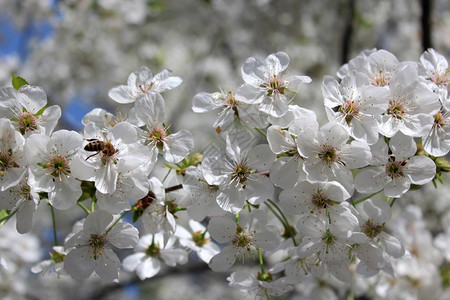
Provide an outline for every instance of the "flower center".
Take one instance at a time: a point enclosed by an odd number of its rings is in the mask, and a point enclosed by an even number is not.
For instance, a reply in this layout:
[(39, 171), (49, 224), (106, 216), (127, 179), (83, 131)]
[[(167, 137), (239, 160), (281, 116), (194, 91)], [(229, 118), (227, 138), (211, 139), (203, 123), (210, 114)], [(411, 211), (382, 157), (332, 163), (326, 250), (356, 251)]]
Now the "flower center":
[(67, 158), (59, 154), (55, 154), (51, 159), (51, 160), (46, 163), (45, 166), (51, 173), (52, 176), (57, 177), (61, 176), (62, 175), (66, 175), (70, 174), (70, 170), (69, 165)]
[(371, 81), (372, 85), (380, 87), (388, 86), (390, 83), (390, 73), (386, 72), (383, 72), (381, 69), (378, 74), (373, 76)]
[(252, 236), (248, 233), (243, 231), (242, 227), (241, 227), (238, 225), (236, 234), (232, 241), (232, 244), (237, 247), (242, 248), (246, 248), (247, 251), (250, 251), (250, 248), (252, 244), (251, 240)]
[(349, 125), (353, 118), (359, 118), (359, 107), (353, 102), (355, 101), (348, 101), (339, 107), (338, 111), (342, 113), (344, 115), (347, 125)]
[(267, 96), (271, 96), (273, 94), (284, 94), (286, 88), (285, 86), (285, 82), (280, 78), (276, 75), (274, 75), (272, 79), (268, 82), (264, 84), (261, 85), (261, 87), (266, 89), (267, 91)]
[(444, 74), (440, 73), (434, 73), (434, 74), (430, 76), (430, 80), (434, 82), (436, 85), (440, 85), (444, 86), (448, 85), (449, 80), (445, 73)]
[(326, 246), (326, 251), (327, 255), (328, 253), (329, 246), (333, 245), (336, 241), (337, 240), (335, 236), (330, 232), (329, 228), (327, 228), (324, 234), (321, 239), (324, 244), (325, 242)]
[(65, 254), (55, 251), (51, 253), (50, 254), (50, 258), (56, 263), (61, 263), (63, 262), (65, 258)]
[(369, 238), (373, 238), (379, 235), (384, 229), (385, 225), (379, 225), (373, 224), (369, 219), (363, 226), (362, 230)]
[(104, 124), (106, 128), (111, 128), (120, 123), (126, 120), (127, 116), (118, 110), (117, 109), (116, 115), (114, 115), (110, 118), (106, 113), (105, 116), (105, 120)]
[(158, 245), (153, 242), (152, 243), (148, 248), (147, 248), (145, 252), (147, 256), (155, 257), (159, 255), (160, 251), (160, 249)]
[(443, 115), (441, 110), (439, 111), (434, 116), (434, 122), (433, 126), (436, 127), (443, 127), (447, 122)]
[(235, 166), (232, 172), (231, 179), (232, 182), (235, 181), (240, 184), (244, 184), (252, 173), (253, 173), (250, 166), (246, 160), (243, 161), (239, 162), (235, 165)]
[(150, 91), (154, 88), (154, 82), (152, 82), (148, 85), (140, 85), (138, 86), (139, 90), (138, 95), (141, 95), (146, 93)]
[(400, 120), (403, 119), (404, 119), (406, 113), (406, 109), (404, 105), (398, 101), (390, 100), (389, 103), (387, 113), (388, 114), (395, 118)]
[(210, 239), (209, 238), (205, 238), (204, 234), (200, 231), (199, 231), (192, 233), (192, 238), (197, 247), (203, 247), (206, 243), (210, 241)]
[(322, 152), (318, 153), (318, 157), (321, 159), (330, 166), (331, 166), (332, 163), (336, 162), (340, 162), (340, 158), (339, 158), (337, 150), (335, 147), (330, 145), (325, 144), (323, 145), (322, 146)]
[(98, 257), (98, 256), (103, 254), (103, 250), (105, 247), (107, 243), (106, 238), (103, 234), (91, 234), (91, 236), (88, 242), (91, 251), (92, 249), (94, 257), (93, 255), (93, 257), (95, 261)]
[(19, 132), (23, 135), (29, 132), (33, 131), (37, 129), (37, 119), (32, 113), (28, 112), (24, 112), (23, 114), (18, 117), (18, 122)]
[(12, 150), (10, 149), (6, 152), (8, 153), (0, 153), (0, 178), (2, 178), (3, 177), (5, 172), (10, 168), (17, 167), (15, 168), (19, 167), (13, 160), (12, 154)]
[(403, 169), (403, 167), (406, 163), (406, 161), (391, 161), (391, 158), (390, 160), (386, 166), (386, 173), (390, 178), (395, 179), (393, 178), (403, 177), (405, 176), (402, 169)]
[(157, 147), (161, 150), (163, 149), (163, 143), (167, 137), (168, 135), (165, 129), (163, 128), (154, 128), (149, 135), (149, 139), (151, 140), (151, 144), (156, 146)]
[(331, 205), (333, 205), (332, 204), (328, 198), (328, 195), (319, 192), (312, 195), (312, 202), (315, 207), (319, 209), (325, 209)]

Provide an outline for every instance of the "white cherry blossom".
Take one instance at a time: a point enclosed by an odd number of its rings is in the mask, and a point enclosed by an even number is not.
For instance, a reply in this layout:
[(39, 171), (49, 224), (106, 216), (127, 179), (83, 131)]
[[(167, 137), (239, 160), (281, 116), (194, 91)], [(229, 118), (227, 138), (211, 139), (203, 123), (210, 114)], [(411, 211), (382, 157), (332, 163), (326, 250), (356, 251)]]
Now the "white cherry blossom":
[(15, 186), (22, 179), (26, 172), (26, 162), (23, 151), (23, 148), (25, 141), (24, 137), (18, 132), (14, 128), (10, 120), (1, 117), (0, 122), (0, 191), (4, 191), (9, 188)]
[(25, 146), (25, 153), (27, 161), (29, 165), (29, 173), (28, 184), (38, 191), (47, 192), (49, 201), (56, 209), (67, 209), (74, 205), (82, 193), (80, 182), (75, 179), (71, 172), (71, 167), (72, 161), (78, 150), (83, 142), (81, 135), (74, 131), (60, 130), (53, 133), (50, 137), (42, 134), (34, 134), (27, 139)]
[(399, 131), (406, 135), (417, 137), (422, 136), (430, 130), (433, 124), (433, 116), (440, 110), (441, 106), (437, 94), (431, 92), (425, 84), (419, 80), (417, 69), (411, 65), (407, 65), (393, 76), (389, 89), (388, 106), (386, 112), (378, 117), (379, 132), (388, 137), (392, 137)]
[[(308, 125), (298, 138), (298, 150), (301, 155), (306, 158), (304, 165), (304, 169), (307, 174), (307, 179), (311, 181), (336, 181), (340, 183), (346, 188), (350, 194), (353, 190), (353, 177), (350, 169), (360, 168), (368, 165), (371, 155), (369, 147), (366, 143), (358, 141), (352, 141), (349, 145), (347, 142), (349, 138), (349, 134), (345, 127), (339, 123), (333, 122), (327, 123), (319, 129), (319, 125), (314, 119), (310, 119)], [(305, 117), (305, 123), (307, 122)]]
[[(436, 173), (436, 167), (434, 163), (430, 158), (423, 156), (414, 156), (416, 152), (417, 147), (412, 137), (406, 136), (400, 132), (390, 139), (389, 147), (382, 138), (375, 144), (371, 148), (373, 159), (370, 165), (376, 167), (361, 171), (355, 178), (355, 186), (358, 192), (365, 193), (373, 193), (384, 189), (384, 194), (389, 197), (399, 198), (408, 191), (411, 184), (422, 185), (432, 180)], [(392, 153), (390, 155), (389, 148)]]
[(175, 234), (178, 238), (181, 245), (190, 249), (196, 252), (200, 259), (208, 264), (212, 257), (219, 253), (220, 251), (219, 247), (211, 241), (209, 232), (207, 232), (206, 227), (200, 223), (193, 220), (189, 220), (190, 231), (181, 226), (177, 226)]
[(26, 137), (35, 133), (39, 133), (47, 135), (51, 134), (56, 126), (58, 121), (61, 116), (61, 108), (57, 105), (47, 107), (47, 96), (41, 87), (24, 85), (17, 91), (12, 88), (4, 88), (0, 89), (0, 117), (10, 119), (17, 130)]
[(338, 230), (336, 226), (329, 224), (326, 220), (318, 218), (304, 216), (298, 221), (297, 226), (298, 230), (304, 234), (304, 238), (298, 248), (298, 255), (301, 257), (306, 257), (318, 252), (319, 257), (326, 265), (330, 273), (338, 279), (342, 281), (351, 281), (352, 275), (348, 267), (350, 260), (349, 254), (350, 246), (356, 243), (364, 242), (366, 239), (365, 235), (359, 232), (343, 231)]
[[(260, 145), (250, 148), (246, 145), (242, 145), (239, 138), (233, 141), (230, 135), (226, 135), (227, 145), (226, 149), (228, 157), (208, 157), (204, 159), (202, 163), (203, 173), (208, 184), (219, 186), (217, 202), (222, 209), (229, 212), (236, 213), (240, 211), (248, 200), (252, 204), (259, 204), (272, 197), (274, 188), (268, 177), (263, 172), (268, 171), (272, 163), (275, 159), (275, 154), (272, 153), (268, 145)], [(243, 139), (245, 144), (249, 142), (250, 136)], [(244, 137), (248, 135), (244, 132), (242, 132)]]
[(33, 187), (28, 185), (26, 176), (23, 179), (15, 185), (4, 191), (0, 192), (0, 209), (7, 209), (11, 211), (16, 211), (16, 228), (18, 232), (23, 234), (28, 232), (32, 229), (33, 223), (33, 216), (37, 209), (38, 205), (40, 201), (40, 197), (37, 190)]
[(422, 144), (426, 152), (434, 156), (438, 157), (446, 155), (450, 150), (450, 131), (449, 116), (448, 112), (444, 112), (440, 109), (434, 116), (434, 122), (431, 128), (422, 138)]
[(139, 163), (145, 169), (147, 174), (152, 170), (154, 164), (149, 161), (150, 157), (150, 153), (146, 147), (138, 143), (136, 128), (127, 122), (123, 122), (109, 129), (106, 134), (94, 125), (94, 123), (90, 123), (85, 127), (84, 134), (86, 142), (80, 149), (78, 153), (78, 159), (74, 159), (71, 168), (73, 176), (80, 179), (90, 181), (94, 181), (96, 189), (101, 193), (106, 194), (113, 194), (117, 187), (118, 173), (119, 166), (128, 164), (135, 165)]
[(293, 189), (287, 189), (282, 191), (279, 196), (281, 203), (287, 212), (308, 217), (312, 216), (323, 219), (329, 218), (332, 225), (340, 230), (350, 230), (358, 225), (358, 220), (352, 213), (348, 207), (348, 203), (344, 202), (346, 199), (350, 198), (350, 194), (345, 189), (342, 185), (335, 181), (325, 182), (319, 182), (311, 183), (303, 179), (297, 183)]
[(164, 101), (159, 94), (145, 94), (136, 101), (134, 111), (130, 113), (134, 124), (140, 127), (144, 127), (140, 134), (139, 139), (150, 149), (151, 153), (150, 162), (155, 163), (157, 159), (159, 151), (162, 151), (164, 159), (171, 163), (178, 163), (187, 156), (194, 146), (193, 138), (190, 132), (184, 129), (172, 134), (165, 122), (165, 114)]
[(203, 113), (220, 109), (218, 113), (218, 117), (213, 125), (218, 133), (232, 129), (236, 127), (235, 123), (237, 119), (249, 127), (264, 128), (267, 124), (267, 116), (260, 113), (257, 106), (247, 104), (237, 100), (234, 92), (232, 91), (226, 92), (223, 91), (209, 94), (210, 93), (201, 92), (194, 96), (192, 110), (197, 113)]
[(129, 223), (120, 222), (110, 228), (113, 218), (112, 214), (103, 210), (98, 210), (88, 215), (85, 221), (82, 229), (65, 242), (64, 249), (69, 251), (64, 260), (64, 268), (67, 273), (74, 278), (79, 280), (88, 278), (94, 272), (106, 281), (112, 281), (118, 278), (118, 273), (120, 265), (120, 261), (117, 255), (111, 248), (111, 246), (121, 249), (132, 248), (138, 243), (139, 235), (138, 230)]
[(274, 228), (266, 225), (267, 221), (267, 217), (263, 211), (257, 210), (247, 214), (239, 213), (239, 224), (236, 223), (236, 219), (229, 215), (222, 217), (215, 217), (210, 220), (208, 227), (208, 231), (213, 239), (220, 243), (232, 243), (221, 250), (221, 252), (214, 256), (209, 263), (210, 268), (214, 271), (223, 271), (229, 269), (235, 262), (238, 256), (245, 254), (250, 254), (258, 248), (264, 251), (269, 251), (274, 250), (278, 243)]
[(269, 296), (273, 296), (278, 297), (290, 292), (293, 288), (285, 278), (282, 278), (274, 280), (263, 280), (262, 278), (258, 278), (252, 273), (237, 271), (239, 272), (234, 272), (227, 278), (230, 286), (236, 288), (245, 293), (254, 295), (257, 297), (268, 298)]
[(329, 120), (338, 122), (343, 125), (348, 129), (351, 136), (358, 140), (367, 142), (369, 144), (374, 144), (378, 139), (378, 129), (376, 117), (386, 111), (388, 104), (387, 98), (388, 94), (388, 90), (369, 86), (362, 86), (360, 77), (361, 75), (356, 74), (344, 77), (340, 83), (330, 76), (325, 76), (322, 85), (322, 91), (324, 98), (325, 109)]
[(448, 105), (448, 91), (450, 84), (450, 79), (448, 62), (444, 56), (433, 49), (429, 49), (423, 53), (420, 58), (419, 71), (419, 76), (425, 80), (430, 89), (439, 95), (439, 99), (443, 102), (444, 105)]
[(241, 70), (245, 84), (236, 91), (236, 98), (240, 101), (250, 104), (259, 104), (259, 110), (273, 117), (280, 117), (286, 114), (288, 110), (288, 106), (295, 96), (301, 83), (311, 83), (311, 78), (307, 76), (286, 76), (286, 72), (289, 62), (289, 58), (287, 54), (283, 52), (280, 52), (271, 54), (263, 61), (257, 58), (253, 57), (248, 58), (244, 63)]
[(186, 250), (175, 248), (176, 237), (171, 237), (167, 240), (164, 239), (164, 235), (161, 232), (154, 235), (146, 235), (142, 236), (134, 249), (135, 253), (128, 256), (123, 260), (123, 266), (125, 270), (131, 272), (135, 271), (141, 280), (155, 276), (161, 270), (161, 260), (167, 265), (173, 267), (178, 264), (185, 264), (188, 260), (188, 254)]
[(170, 70), (166, 69), (153, 76), (151, 72), (147, 67), (143, 66), (140, 71), (131, 73), (128, 78), (127, 85), (120, 85), (113, 88), (109, 91), (108, 96), (115, 101), (121, 104), (132, 103), (140, 96), (149, 93), (160, 93), (174, 88), (182, 83), (182, 78), (175, 76), (170, 76), (171, 72)]

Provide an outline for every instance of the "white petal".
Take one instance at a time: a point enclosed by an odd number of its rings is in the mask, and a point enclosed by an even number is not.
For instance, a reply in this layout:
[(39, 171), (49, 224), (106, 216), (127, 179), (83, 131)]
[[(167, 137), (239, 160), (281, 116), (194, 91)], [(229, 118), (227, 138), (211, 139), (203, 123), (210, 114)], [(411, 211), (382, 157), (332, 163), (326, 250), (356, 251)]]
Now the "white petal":
[(149, 257), (147, 257), (147, 258), (143, 260), (141, 264), (137, 266), (136, 272), (138, 276), (141, 280), (152, 277), (159, 273), (161, 266), (160, 260)]
[(215, 272), (219, 272), (224, 271), (230, 268), (235, 262), (236, 258), (236, 254), (231, 245), (224, 248), (223, 248), (221, 252), (214, 256), (209, 263), (210, 268)]
[(358, 192), (367, 194), (372, 193), (378, 192), (378, 191), (382, 190), (385, 183), (384, 177), (386, 176), (384, 170), (372, 169), (362, 170), (356, 177), (355, 180), (355, 187)]
[(109, 90), (108, 95), (110, 98), (118, 103), (123, 104), (131, 103), (135, 101), (135, 100), (131, 93), (129, 86), (121, 85), (119, 86), (113, 87), (113, 88)]
[(202, 113), (211, 111), (219, 107), (220, 107), (220, 103), (217, 102), (213, 100), (213, 99), (209, 93), (202, 92), (197, 94), (193, 97), (193, 101), (192, 110), (197, 113)]
[(88, 278), (93, 272), (96, 266), (90, 258), (91, 255), (89, 251), (89, 247), (85, 245), (85, 247), (73, 249), (65, 256), (64, 263), (64, 267), (65, 271), (75, 279), (82, 280)]
[(234, 220), (228, 217), (215, 217), (210, 220), (208, 227), (208, 231), (213, 239), (220, 243), (225, 243), (232, 240), (236, 234), (236, 230), (237, 226)]
[(410, 179), (413, 184), (422, 185), (427, 183), (433, 179), (436, 174), (436, 166), (434, 162), (430, 158), (423, 156), (415, 156), (410, 158), (408, 162), (404, 167), (404, 172), (406, 176)]

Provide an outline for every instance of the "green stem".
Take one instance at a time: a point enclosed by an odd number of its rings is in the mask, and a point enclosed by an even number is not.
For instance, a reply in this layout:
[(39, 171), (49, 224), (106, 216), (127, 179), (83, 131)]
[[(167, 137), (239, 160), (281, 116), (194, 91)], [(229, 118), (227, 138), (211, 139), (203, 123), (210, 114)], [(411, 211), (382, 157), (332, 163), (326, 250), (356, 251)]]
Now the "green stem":
[(52, 205), (50, 203), (49, 205), (50, 207), (52, 220), (53, 228), (54, 245), (58, 245), (57, 237), (56, 224), (54, 209)]
[(239, 226), (239, 214), (238, 212), (235, 216), (235, 220), (237, 225)]
[(93, 199), (92, 198), (91, 205), (91, 212), (94, 212), (95, 208), (95, 203), (97, 202)]
[(264, 203), (272, 212), (279, 220), (285, 228), (286, 229), (288, 224), (286, 224), (282, 217), (278, 215), (278, 214), (267, 202), (266, 200)]
[(352, 200), (352, 202), (354, 206), (374, 196), (381, 192), (383, 190), (380, 190), (380, 191), (373, 193), (363, 198), (358, 200), (358, 201), (353, 202)]
[(261, 134), (266, 138), (267, 138), (266, 132), (265, 134), (261, 129), (257, 128), (254, 129), (259, 132)]
[(165, 176), (162, 182), (163, 183), (164, 183), (170, 173), (172, 169), (169, 169), (169, 170)]
[(105, 232), (105, 234), (108, 234), (109, 231), (122, 219), (125, 215), (131, 211), (132, 210), (127, 210), (129, 211), (125, 211), (112, 225), (108, 228), (107, 229)]
[(82, 204), (83, 203), (77, 202), (77, 205), (83, 209), (87, 214), (91, 214), (90, 213), (89, 209), (85, 208), (87, 207)]
[[(278, 207), (269, 199), (263, 203), (272, 211), (272, 212), (279, 220), (282, 224), (284, 228), (285, 232), (289, 233), (289, 235), (292, 239), (294, 246), (298, 246), (292, 231), (289, 223), (284, 215)], [(279, 210), (283, 217), (280, 216), (269, 204), (269, 203), (273, 203), (274, 206)]]
[(393, 206), (395, 202), (398, 198), (393, 198), (391, 204), (390, 202), (390, 207), (392, 207)]
[(272, 205), (277, 209), (281, 216), (284, 220), (286, 225), (290, 226), (289, 225), (289, 223), (283, 212), (281, 210), (271, 199), (267, 199), (267, 202), (268, 200), (271, 204)]
[(265, 274), (264, 265), (262, 254), (262, 253), (259, 247), (257, 249), (259, 260), (260, 267), (262, 275), (263, 274)]

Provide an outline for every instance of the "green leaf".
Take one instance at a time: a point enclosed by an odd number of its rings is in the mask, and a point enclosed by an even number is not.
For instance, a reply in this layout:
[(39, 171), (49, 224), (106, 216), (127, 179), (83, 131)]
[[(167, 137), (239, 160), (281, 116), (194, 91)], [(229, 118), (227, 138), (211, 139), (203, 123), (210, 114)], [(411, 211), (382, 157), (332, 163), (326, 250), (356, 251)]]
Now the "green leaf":
[(14, 88), (14, 89), (18, 90), (24, 85), (29, 85), (29, 84), (24, 78), (17, 76), (16, 76), (12, 73), (11, 72), (12, 78), (12, 85)]

